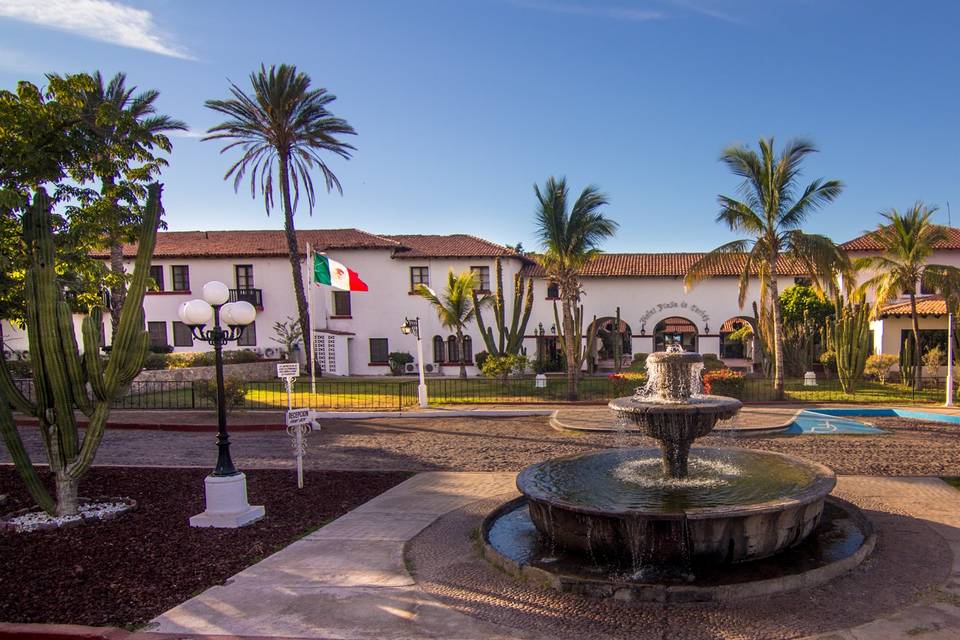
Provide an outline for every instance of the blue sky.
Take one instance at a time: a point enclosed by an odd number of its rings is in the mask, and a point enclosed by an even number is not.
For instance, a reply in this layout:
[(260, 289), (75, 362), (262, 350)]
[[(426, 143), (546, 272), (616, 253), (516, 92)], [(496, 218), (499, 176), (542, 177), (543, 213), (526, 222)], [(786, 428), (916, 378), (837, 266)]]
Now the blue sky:
[[(783, 140), (800, 135), (811, 137), (822, 150), (806, 166), (806, 178), (839, 178), (848, 185), (840, 200), (813, 218), (807, 228), (843, 241), (877, 224), (877, 211), (922, 199), (942, 206), (941, 221), (947, 222), (946, 202), (952, 200), (960, 221), (960, 90), (956, 35), (960, 20), (960, 3), (865, 0), (501, 0), (250, 2), (163, 0), (0, 0), (0, 86), (11, 89), (20, 78), (42, 83), (44, 72), (125, 71), (131, 83), (161, 91), (160, 109), (189, 123), (195, 136), (219, 120), (202, 102), (227, 95), (228, 78), (244, 86), (259, 63), (293, 63), (339, 97), (332, 109), (357, 129), (355, 158), (330, 162), (343, 184), (345, 194), (320, 194), (312, 219), (303, 205), (297, 215), (299, 228), (354, 226), (380, 233), (473, 233), (497, 241), (534, 247), (532, 185), (551, 175), (565, 175), (576, 191), (592, 182), (610, 195), (608, 214), (622, 225), (617, 237), (604, 246), (609, 251), (707, 250), (731, 237), (714, 222), (717, 193), (733, 194), (738, 181), (716, 160), (724, 145), (771, 135)], [(179, 136), (164, 177), (166, 218), (171, 229), (281, 228), (281, 215), (266, 217), (261, 200), (221, 179), (233, 155), (220, 156), (218, 143)]]

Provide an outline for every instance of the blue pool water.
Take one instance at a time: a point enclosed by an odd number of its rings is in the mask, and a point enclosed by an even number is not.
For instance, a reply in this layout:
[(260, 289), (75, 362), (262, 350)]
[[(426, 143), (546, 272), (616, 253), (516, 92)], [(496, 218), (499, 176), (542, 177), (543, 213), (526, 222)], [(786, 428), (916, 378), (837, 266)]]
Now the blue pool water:
[(798, 414), (791, 425), (784, 433), (791, 434), (843, 434), (864, 435), (885, 433), (883, 430), (855, 419), (859, 417), (899, 417), (940, 422), (960, 425), (960, 415), (952, 415), (906, 409), (882, 408), (855, 408), (821, 408), (803, 411)]

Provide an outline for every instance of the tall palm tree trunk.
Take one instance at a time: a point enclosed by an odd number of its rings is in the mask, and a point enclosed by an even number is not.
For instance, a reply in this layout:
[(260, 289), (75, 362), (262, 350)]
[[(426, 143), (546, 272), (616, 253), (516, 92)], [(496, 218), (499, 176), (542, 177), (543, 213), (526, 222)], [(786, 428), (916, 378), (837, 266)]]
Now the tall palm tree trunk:
[(462, 329), (458, 327), (456, 332), (459, 349), (459, 360), (460, 372), (459, 374), (461, 379), (466, 379), (467, 376), (465, 360), (464, 339)]
[(784, 380), (783, 359), (784, 347), (782, 317), (781, 313), (779, 295), (775, 272), (771, 267), (772, 274), (769, 278), (768, 290), (771, 297), (771, 307), (773, 330), (774, 369), (773, 376), (773, 388), (775, 399), (780, 400), (784, 399)]
[(922, 371), (920, 366), (921, 358), (919, 338), (919, 320), (915, 293), (911, 291), (909, 295), (910, 299), (912, 322), (912, 331), (914, 343), (913, 356), (913, 379), (912, 383), (914, 391), (920, 389), (920, 379)]
[(574, 302), (568, 298), (563, 301), (563, 333), (564, 351), (567, 367), (567, 399), (573, 401), (578, 400), (578, 389), (579, 369), (577, 361), (577, 345), (575, 345), (574, 324), (573, 313), (571, 309)]
[[(285, 231), (292, 274), (293, 283), (298, 310), (299, 320), (309, 365), (314, 362), (314, 346), (308, 307), (304, 288), (297, 240), (290, 194), (288, 157), (281, 153), (279, 158), (280, 184), (283, 202)], [(308, 270), (313, 265), (307, 265)]]

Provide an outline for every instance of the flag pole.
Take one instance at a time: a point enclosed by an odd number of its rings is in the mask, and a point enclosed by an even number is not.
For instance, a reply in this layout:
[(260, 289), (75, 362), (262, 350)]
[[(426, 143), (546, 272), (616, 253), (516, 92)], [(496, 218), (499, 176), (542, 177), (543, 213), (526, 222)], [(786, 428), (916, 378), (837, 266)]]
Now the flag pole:
[(310, 318), (309, 337), (309, 346), (307, 353), (310, 360), (309, 365), (310, 370), (311, 392), (312, 396), (316, 394), (316, 381), (315, 376), (316, 356), (314, 352), (315, 346), (313, 338), (313, 331), (312, 326), (315, 321), (313, 308), (314, 280), (314, 260), (311, 246), (309, 242), (307, 244), (308, 266), (309, 282), (307, 299), (308, 305), (308, 314)]

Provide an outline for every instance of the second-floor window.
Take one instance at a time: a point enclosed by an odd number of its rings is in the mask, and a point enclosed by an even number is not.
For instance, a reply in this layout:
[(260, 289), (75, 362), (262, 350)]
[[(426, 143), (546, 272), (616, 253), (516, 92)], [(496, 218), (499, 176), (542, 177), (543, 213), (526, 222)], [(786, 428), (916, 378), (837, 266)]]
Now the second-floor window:
[(347, 317), (351, 316), (351, 297), (349, 291), (333, 291), (333, 297), (334, 315)]
[(172, 285), (174, 291), (190, 291), (189, 268), (187, 265), (174, 265), (171, 267), (172, 277)]
[(411, 291), (416, 291), (418, 285), (429, 286), (429, 267), (418, 267), (410, 267), (410, 287)]
[(159, 291), (165, 291), (164, 282), (164, 269), (162, 265), (154, 265), (150, 267), (150, 276), (155, 284), (155, 288), (152, 290)]
[(471, 271), (476, 274), (478, 286), (478, 291), (483, 292), (490, 292), (490, 267), (486, 266), (471, 266)]
[(254, 280), (253, 265), (235, 265), (235, 280), (237, 289), (250, 289), (254, 288)]
[(556, 283), (549, 283), (547, 287), (547, 299), (555, 299), (559, 298), (559, 285)]

